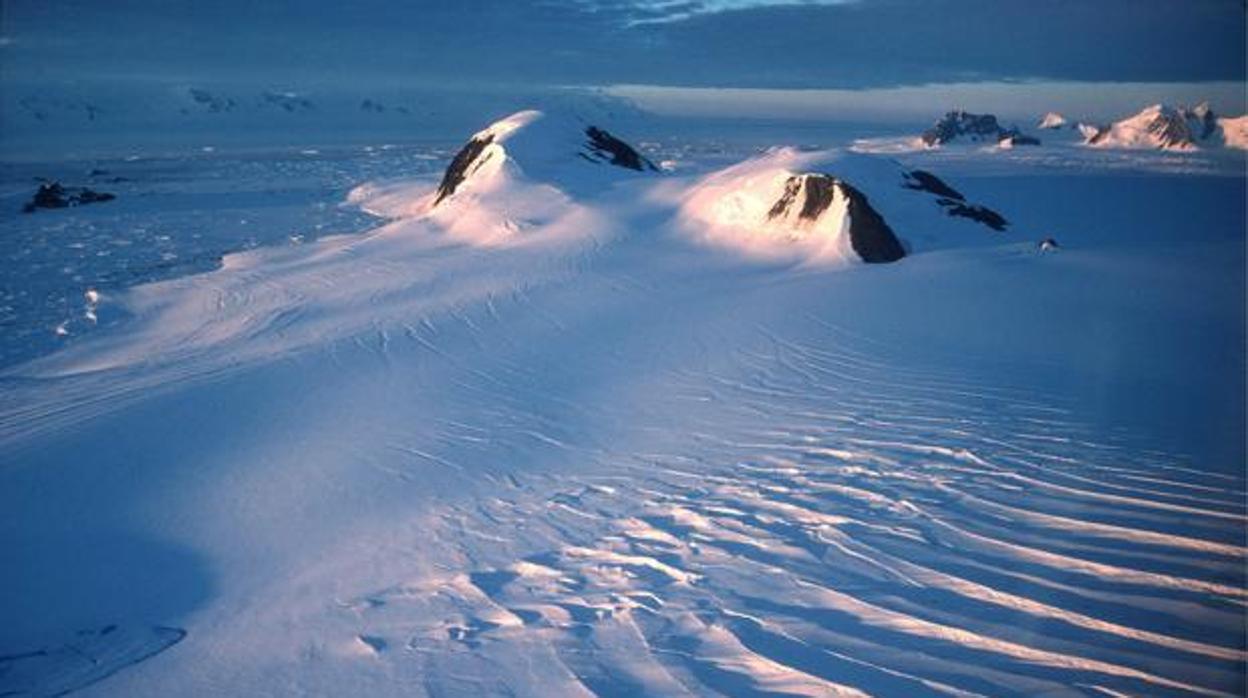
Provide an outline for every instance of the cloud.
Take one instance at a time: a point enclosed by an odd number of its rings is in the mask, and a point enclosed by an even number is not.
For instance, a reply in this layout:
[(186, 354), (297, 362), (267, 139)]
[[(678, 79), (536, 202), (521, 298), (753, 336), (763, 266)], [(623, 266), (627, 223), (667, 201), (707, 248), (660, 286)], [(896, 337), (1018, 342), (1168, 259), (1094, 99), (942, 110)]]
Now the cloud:
[(975, 81), (1030, 80), (1169, 82), (1244, 80), (1245, 6), (1236, 0), (883, 0), (789, 2), (764, 0), (469, 0), (453, 3), (398, 3), (387, 0), (294, 0), (193, 2), (186, 0), (118, 0), (114, 2), (5, 0), (5, 35), (16, 40), (5, 52), (7, 75), (88, 79), (97, 73), (147, 75), (159, 70), (183, 80), (251, 79), (285, 83), (425, 81), (448, 85), (636, 84), (787, 89), (851, 89)]
[(662, 115), (707, 118), (781, 120), (824, 122), (891, 122), (912, 124), (929, 122), (947, 110), (956, 109), (993, 113), (1028, 124), (1039, 115), (1054, 109), (1073, 118), (1101, 121), (1115, 120), (1157, 101), (1191, 105), (1208, 100), (1216, 113), (1236, 115), (1244, 112), (1245, 88), (1244, 82), (1148, 83), (1128, 82), (1008, 82), (946, 83), (917, 86), (863, 89), (781, 89), (682, 87), (643, 85), (617, 85), (604, 89), (607, 95), (625, 99), (646, 111)]
[(593, 13), (603, 12), (617, 15), (622, 18), (624, 26), (633, 27), (651, 24), (662, 24), (684, 21), (698, 16), (760, 8), (795, 6), (845, 5), (860, 0), (568, 0), (569, 4)]

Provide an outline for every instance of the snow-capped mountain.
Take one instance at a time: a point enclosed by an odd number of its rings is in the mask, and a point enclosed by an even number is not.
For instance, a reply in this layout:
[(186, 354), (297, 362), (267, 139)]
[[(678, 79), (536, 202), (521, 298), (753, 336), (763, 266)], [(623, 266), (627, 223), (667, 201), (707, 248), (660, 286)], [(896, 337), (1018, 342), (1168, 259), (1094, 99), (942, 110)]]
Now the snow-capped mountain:
[(635, 172), (658, 172), (657, 168), (631, 146), (601, 128), (569, 115), (551, 115), (537, 110), (528, 110), (514, 114), (491, 125), (473, 136), (454, 157), (439, 186), (431, 205), (436, 206), (463, 188), (484, 189), (500, 177), (519, 175), (567, 184), (583, 180), (586, 165), (607, 165)]
[(1169, 150), (1186, 150), (1214, 146), (1245, 148), (1245, 118), (1241, 117), (1235, 119), (1219, 118), (1205, 102), (1195, 107), (1175, 106), (1155, 104), (1130, 117), (1100, 128), (1086, 137), (1085, 143), (1090, 146), (1108, 148), (1153, 148)]
[(928, 147), (936, 147), (959, 140), (996, 143), (1005, 147), (1017, 145), (1040, 145), (1039, 139), (1023, 134), (1015, 125), (1005, 129), (993, 114), (974, 114), (959, 109), (948, 113), (920, 135), (921, 142)]
[(702, 244), (764, 259), (821, 264), (885, 263), (900, 260), (909, 248), (923, 250), (979, 241), (985, 228), (1001, 231), (1009, 224), (999, 213), (975, 204), (933, 174), (907, 170), (890, 160), (837, 150), (809, 151), (778, 147), (746, 161), (699, 177), (661, 174), (645, 155), (601, 126), (569, 114), (529, 110), (512, 114), (475, 133), (453, 158), (434, 191), (421, 184), (364, 185), (352, 192), (350, 200), (381, 216), (424, 219), (463, 240), (484, 245), (522, 244), (554, 235), (574, 235), (592, 219), (601, 230), (605, 206), (616, 216), (627, 209), (659, 220), (674, 219), (676, 234)]
[(690, 185), (681, 207), (681, 218), (696, 237), (714, 245), (731, 247), (760, 257), (786, 257), (795, 255), (806, 261), (841, 263), (898, 261), (910, 250), (928, 250), (953, 244), (974, 244), (984, 238), (983, 226), (1002, 231), (1008, 224), (1003, 217), (989, 209), (969, 203), (964, 196), (931, 173), (907, 170), (888, 160), (835, 150), (808, 152), (783, 147), (712, 174)]
[(351, 193), (351, 200), (375, 214), (390, 217), (425, 217), (445, 230), (477, 244), (510, 244), (586, 225), (586, 218), (596, 215), (587, 203), (622, 181), (657, 175), (658, 168), (629, 144), (573, 112), (525, 110), (501, 119), (472, 135), (450, 162), (435, 190), (429, 191), (422, 182), (386, 186), (361, 186)]
[(1058, 129), (1071, 125), (1064, 115), (1056, 112), (1049, 112), (1045, 114), (1037, 125), (1037, 128), (1049, 130)]

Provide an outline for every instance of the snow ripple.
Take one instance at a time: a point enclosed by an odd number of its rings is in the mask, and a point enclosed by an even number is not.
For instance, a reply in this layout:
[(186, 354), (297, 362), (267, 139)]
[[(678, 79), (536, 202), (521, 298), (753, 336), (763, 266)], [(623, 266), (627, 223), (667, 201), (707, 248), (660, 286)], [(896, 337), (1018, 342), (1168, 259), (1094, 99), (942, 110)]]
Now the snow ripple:
[(836, 344), (808, 345), (769, 337), (770, 351), (741, 351), (730, 373), (683, 369), (669, 377), (683, 426), (655, 440), (671, 450), (593, 455), (616, 463), (615, 475), (517, 478), (506, 497), (443, 508), (431, 526), (452, 560), (471, 561), (474, 572), (418, 580), (419, 593), (377, 592), (347, 605), (359, 632), (407, 649), (389, 661), (417, 663), (426, 677), (489, 675), (475, 686), (486, 693), (543, 685), (562, 693), (625, 694), (944, 695), (1237, 694), (1244, 664), (1244, 501), (1236, 491), (1207, 487), (1208, 477), (1125, 443), (1097, 442), (1063, 412), (1032, 396), (914, 372), (900, 375), (841, 337)]

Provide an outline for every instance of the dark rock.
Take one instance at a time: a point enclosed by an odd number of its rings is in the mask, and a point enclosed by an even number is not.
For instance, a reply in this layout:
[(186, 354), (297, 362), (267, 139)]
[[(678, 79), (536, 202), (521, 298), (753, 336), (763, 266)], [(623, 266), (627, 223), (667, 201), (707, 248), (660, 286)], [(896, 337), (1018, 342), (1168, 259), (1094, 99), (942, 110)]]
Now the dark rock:
[(1203, 111), (1195, 111), (1194, 115), (1199, 119), (1202, 126), (1201, 140), (1206, 140), (1212, 136), (1218, 127), (1217, 117), (1212, 110), (1208, 109), (1206, 105)]
[(904, 248), (884, 219), (871, 205), (863, 193), (842, 180), (826, 174), (808, 174), (789, 177), (785, 184), (785, 190), (769, 211), (768, 217), (772, 219), (785, 216), (802, 197), (798, 219), (817, 220), (834, 201), (838, 189), (848, 201), (849, 231), (851, 245), (857, 255), (866, 263), (884, 263), (896, 261), (905, 256)]
[(591, 154), (600, 161), (606, 161), (614, 165), (638, 171), (648, 170), (657, 172), (657, 167), (628, 144), (616, 138), (606, 131), (594, 126), (588, 126), (585, 131), (589, 139), (588, 148)]
[(960, 137), (966, 137), (974, 141), (991, 141), (999, 143), (1007, 140), (1013, 145), (1037, 145), (1041, 142), (1033, 137), (1024, 135), (1017, 127), (1003, 128), (993, 114), (974, 114), (960, 110), (949, 112), (932, 126), (921, 134), (921, 139), (924, 144), (931, 147), (950, 142)]
[(261, 96), (264, 103), (281, 108), (287, 112), (303, 112), (315, 110), (315, 106), (310, 100), (291, 93), (264, 92)]
[(30, 201), (23, 208), (23, 213), (32, 213), (38, 209), (56, 209), (109, 201), (117, 198), (113, 194), (97, 192), (87, 188), (66, 188), (55, 181), (41, 186)]
[(921, 170), (913, 170), (904, 173), (905, 181), (902, 185), (907, 188), (927, 192), (940, 197), (961, 201), (966, 200), (962, 194), (931, 173)]
[(1168, 148), (1173, 147), (1188, 147), (1194, 142), (1194, 138), (1186, 120), (1179, 115), (1164, 112), (1148, 125), (1148, 131), (1157, 136), (1162, 147)]
[(210, 112), (216, 113), (232, 111), (236, 105), (235, 101), (231, 98), (222, 97), (200, 88), (189, 88), (188, 92), (193, 101), (202, 106)]
[[(584, 131), (587, 138), (583, 150), (576, 154), (585, 160), (596, 164), (603, 163), (637, 171), (658, 171), (657, 167), (628, 144), (600, 128), (588, 125)], [(487, 161), (489, 156), (481, 157), (487, 146), (494, 142), (494, 135), (488, 133), (482, 136), (476, 136), (461, 148), (450, 163), (436, 192), (433, 202), (435, 206), (456, 191), (465, 179)]]
[(987, 139), (998, 140), (1002, 129), (994, 115), (988, 114), (981, 115), (959, 110), (949, 112), (921, 135), (923, 141), (928, 147), (949, 142), (960, 136), (968, 136), (975, 140)]
[(435, 194), (434, 205), (438, 204), (444, 199), (454, 193), (471, 172), (480, 167), (481, 162), (476, 161), (487, 146), (492, 143), (494, 138), (493, 133), (484, 136), (471, 139), (455, 156), (448, 167)]
[(866, 196), (848, 184), (840, 182), (843, 192), (849, 197), (850, 239), (854, 251), (867, 263), (886, 263), (896, 261), (904, 257), (905, 252), (896, 236), (880, 214), (871, 207)]
[(773, 205), (768, 214), (768, 219), (774, 219), (785, 215), (795, 202), (802, 188), (802, 178), (798, 176), (792, 176), (787, 179), (785, 185), (785, 189), (781, 196)]
[(904, 173), (903, 187), (932, 194), (938, 196), (937, 203), (951, 216), (967, 218), (983, 224), (996, 231), (1004, 231), (1008, 225), (1008, 221), (998, 213), (986, 207), (969, 203), (962, 194), (931, 173), (921, 170), (915, 170)]
[(1001, 145), (1019, 146), (1020, 145), (1040, 145), (1041, 141), (1038, 138), (1024, 134), (1015, 127), (1013, 127), (1002, 132), (998, 142)]
[(1008, 221), (998, 213), (986, 207), (948, 199), (941, 199), (937, 203), (945, 208), (949, 216), (961, 217), (976, 221), (996, 231), (1004, 231), (1008, 225)]

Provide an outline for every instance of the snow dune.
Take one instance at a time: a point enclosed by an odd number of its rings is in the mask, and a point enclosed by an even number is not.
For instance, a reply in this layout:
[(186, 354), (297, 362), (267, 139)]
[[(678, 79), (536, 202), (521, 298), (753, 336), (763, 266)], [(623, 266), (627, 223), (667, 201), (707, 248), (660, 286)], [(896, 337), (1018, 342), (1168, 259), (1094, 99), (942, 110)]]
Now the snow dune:
[[(1242, 282), (1242, 241), (1213, 236), (1193, 256), (1161, 251), (1037, 253), (1028, 237), (1033, 223), (1058, 220), (1023, 193), (1027, 178), (944, 180), (1022, 221), (1004, 233), (949, 213), (931, 192), (908, 188), (901, 165), (871, 155), (775, 150), (725, 172), (676, 178), (579, 158), (547, 164), (552, 142), (575, 156), (582, 140), (552, 138), (528, 158), (519, 131), (500, 133), (491, 170), (435, 205), (435, 179), (363, 187), (353, 198), (395, 219), (367, 234), (230, 256), (220, 271), (137, 288), (123, 298), (132, 319), (68, 350), (6, 371), (0, 407), (0, 536), (11, 562), (0, 571), (0, 689), (38, 695), (83, 688), (83, 695), (257, 694), (478, 695), (1239, 695), (1244, 690), (1245, 486), (1241, 463), (1202, 461), (1125, 422), (1116, 407), (1097, 413), (1082, 390), (1051, 379), (1055, 351), (1065, 375), (1089, 381), (1123, 401), (1183, 397), (1151, 363), (1112, 363), (1060, 327), (1082, 318), (1106, 333), (1099, 350), (1154, 344), (1158, 357), (1169, 350), (1155, 323), (1188, 338), (1235, 325), (1235, 303), (1189, 312), (1200, 292)], [(748, 232), (790, 175), (826, 171), (860, 189), (910, 249), (896, 264), (860, 265), (844, 247), (845, 211), (796, 235)], [(1069, 206), (1121, 205), (1092, 182), (1056, 184)], [(1172, 300), (1139, 312), (1138, 287), (1149, 282)], [(1194, 339), (1181, 349), (1224, 369), (1222, 356)], [(1125, 372), (1129, 388), (1097, 382), (1100, 372)], [(1115, 223), (1124, 231), (1151, 215), (1138, 210)], [(812, 263), (831, 247), (836, 264)]]

